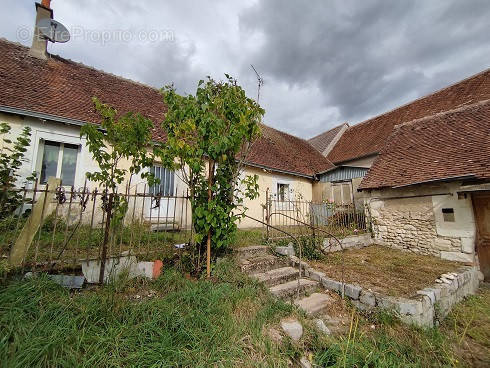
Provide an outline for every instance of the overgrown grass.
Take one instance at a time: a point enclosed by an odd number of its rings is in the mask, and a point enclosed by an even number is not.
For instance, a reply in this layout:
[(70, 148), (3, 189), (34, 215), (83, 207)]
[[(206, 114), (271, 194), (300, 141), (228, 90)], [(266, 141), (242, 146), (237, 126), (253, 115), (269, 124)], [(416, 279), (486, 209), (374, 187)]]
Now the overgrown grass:
[(463, 367), (490, 367), (490, 288), (482, 287), (477, 295), (471, 296), (455, 306), (449, 316), (443, 321), (441, 326), (428, 329), (423, 329), (403, 324), (390, 314), (383, 312), (360, 315), (356, 313), (352, 313), (350, 331), (345, 335), (333, 338), (323, 347), (318, 347), (315, 358), (318, 365), (322, 367)]
[(235, 241), (232, 247), (244, 247), (264, 244), (266, 235), (264, 229), (260, 228), (255, 229), (238, 229), (236, 234)]
[(382, 368), (409, 367), (449, 367), (455, 365), (455, 359), (445, 336), (437, 329), (424, 330), (400, 324), (395, 318), (383, 313), (380, 313), (368, 319), (365, 319), (354, 313), (348, 335), (335, 339), (327, 348), (316, 355), (316, 362), (323, 367), (378, 367)]
[[(169, 269), (156, 281), (120, 279), (102, 288), (71, 293), (43, 277), (20, 281), (11, 281), (0, 290), (0, 367), (121, 367), (286, 367), (303, 355), (311, 356), (320, 367), (487, 367), (489, 362), (490, 290), (486, 289), (457, 306), (440, 327), (425, 330), (403, 325), (390, 315), (385, 313), (366, 315), (352, 314), (350, 331), (343, 335), (325, 338), (313, 328), (313, 323), (292, 307), (272, 298), (265, 288), (246, 277), (229, 260), (218, 262), (214, 269), (212, 281), (187, 279), (173, 269)], [(280, 340), (272, 331), (282, 331), (278, 325), (281, 318), (292, 315), (299, 318), (305, 328), (305, 335), (298, 344), (283, 336)]]
[[(279, 319), (294, 313), (292, 307), (274, 299), (259, 285), (246, 278), (228, 262), (222, 262), (216, 267), (213, 281), (190, 281), (170, 269), (154, 282), (136, 281), (116, 283), (97, 290), (72, 294), (45, 278), (36, 278), (26, 281), (17, 281), (0, 290), (0, 347), (1, 365), (7, 367), (46, 367), (50, 366), (103, 367), (136, 366), (141, 367), (157, 366), (162, 367), (286, 367), (291, 356), (299, 355), (300, 348), (287, 342), (276, 344), (264, 331), (278, 323)], [(144, 297), (150, 288), (156, 295), (150, 298)]]

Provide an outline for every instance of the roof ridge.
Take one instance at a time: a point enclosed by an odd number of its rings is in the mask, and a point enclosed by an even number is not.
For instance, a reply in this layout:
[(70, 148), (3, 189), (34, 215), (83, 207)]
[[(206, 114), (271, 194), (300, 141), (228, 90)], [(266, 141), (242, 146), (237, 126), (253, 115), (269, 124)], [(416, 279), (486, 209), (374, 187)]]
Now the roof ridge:
[(266, 127), (274, 130), (282, 134), (288, 135), (289, 136), (303, 141), (309, 144), (308, 141), (302, 138), (284, 131), (278, 129), (266, 124), (262, 122), (259, 124), (261, 124)]
[[(87, 65), (81, 62), (76, 61), (68, 58), (63, 57), (57, 54), (53, 54), (48, 52), (48, 60), (53, 60), (62, 62), (66, 62), (70, 64), (78, 66), (101, 73), (106, 75), (111, 76), (117, 79), (154, 90), (158, 92), (160, 91), (160, 89), (149, 85), (142, 82), (138, 81), (119, 75), (102, 70), (104, 69), (99, 69), (93, 66)], [(28, 50), (29, 47), (20, 43), (15, 41), (11, 41), (3, 37), (0, 37), (0, 41), (4, 41), (11, 44), (24, 49)], [(26, 56), (30, 56), (27, 53)]]
[(330, 129), (322, 132), (306, 140), (308, 141), (312, 140), (316, 138), (333, 130), (342, 127), (343, 125), (347, 125), (348, 129), (350, 127), (349, 123), (346, 121), (342, 123), (338, 125), (337, 125)]
[(490, 67), (477, 73), (455, 82), (449, 85), (422, 96), (398, 106), (394, 108), (372, 117), (364, 120), (360, 122), (348, 127), (349, 130), (353, 128), (358, 127), (365, 124), (370, 122), (375, 119), (383, 116), (410, 105), (416, 102), (424, 99), (429, 97), (467, 81), (486, 73), (490, 71)]
[(308, 140), (283, 131), (272, 127), (262, 122), (259, 124), (261, 124), (266, 127), (280, 133), (294, 138), (299, 140), (303, 142), (307, 145), (320, 157), (321, 157), (329, 163), (334, 166), (336, 165), (329, 159), (325, 156), (320, 153)]
[(394, 126), (394, 130), (405, 126), (412, 125), (423, 122), (427, 120), (431, 120), (438, 117), (468, 110), (472, 108), (482, 106), (490, 103), (490, 99), (486, 99), (488, 100), (484, 100), (468, 105), (464, 105), (457, 108), (440, 112), (420, 118), (401, 123)]

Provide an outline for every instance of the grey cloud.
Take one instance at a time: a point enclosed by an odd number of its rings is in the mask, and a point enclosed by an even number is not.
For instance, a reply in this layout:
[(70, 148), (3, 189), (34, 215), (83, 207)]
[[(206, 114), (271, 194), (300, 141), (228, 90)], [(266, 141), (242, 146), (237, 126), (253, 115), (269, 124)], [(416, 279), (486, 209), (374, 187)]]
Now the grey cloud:
[[(198, 80), (208, 75), (220, 80), (225, 72), (235, 76), (250, 96), (256, 98), (257, 88), (255, 75), (250, 66), (252, 62), (265, 80), (259, 103), (266, 109), (265, 122), (277, 128), (307, 138), (346, 120), (354, 123), (385, 111), (478, 72), (490, 66), (490, 2), (486, 0), (381, 1), (373, 0), (354, 1), (296, 0), (193, 1), (189, 0), (158, 1), (108, 0), (52, 0), (55, 17), (67, 26), (79, 26), (94, 30), (121, 29), (166, 29), (175, 32), (175, 40), (149, 43), (135, 42), (110, 42), (105, 45), (79, 38), (62, 45), (50, 45), (50, 51), (100, 69), (158, 87), (174, 82), (180, 93), (194, 93)], [(32, 26), (34, 21), (34, 1), (3, 0), (6, 12), (0, 13), (0, 35), (14, 41), (18, 26)]]
[[(483, 1), (450, 2), (446, 1), (412, 1), (408, 2), (366, 1), (329, 2), (323, 1), (286, 2), (278, 1), (261, 1), (241, 15), (241, 27), (248, 32), (257, 32), (263, 35), (265, 42), (255, 53), (265, 73), (292, 85), (317, 84), (323, 96), (323, 106), (339, 107), (340, 121), (348, 120), (354, 123), (361, 120), (482, 70), (488, 67), (490, 51), (488, 36), (490, 32), (490, 3)], [(323, 122), (320, 117), (317, 123), (318, 132), (339, 122)], [(468, 63), (462, 56), (476, 50), (476, 57)], [(436, 67), (436, 71), (430, 76), (424, 70)]]

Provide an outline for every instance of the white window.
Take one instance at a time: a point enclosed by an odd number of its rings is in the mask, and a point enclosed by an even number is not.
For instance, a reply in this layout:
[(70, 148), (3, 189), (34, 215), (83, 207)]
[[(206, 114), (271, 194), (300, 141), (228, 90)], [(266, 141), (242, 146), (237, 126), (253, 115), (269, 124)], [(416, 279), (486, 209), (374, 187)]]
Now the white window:
[(151, 168), (151, 172), (156, 178), (160, 180), (159, 184), (153, 185), (155, 186), (150, 187), (150, 193), (154, 195), (158, 195), (167, 197), (175, 195), (174, 194), (175, 176), (173, 171), (157, 165), (156, 165)]
[(277, 183), (277, 199), (280, 201), (289, 201), (289, 193), (290, 189), (289, 184), (281, 183)]
[(332, 198), (335, 204), (342, 205), (348, 205), (353, 203), (352, 198), (352, 192), (351, 188), (353, 183), (349, 182), (338, 182), (332, 183), (331, 187), (332, 193)]
[(39, 184), (46, 184), (49, 177), (53, 176), (61, 179), (62, 185), (71, 186), (75, 184), (76, 169), (78, 156), (79, 146), (77, 145), (46, 140), (41, 140), (39, 146), (38, 171), (40, 175), (39, 180)]

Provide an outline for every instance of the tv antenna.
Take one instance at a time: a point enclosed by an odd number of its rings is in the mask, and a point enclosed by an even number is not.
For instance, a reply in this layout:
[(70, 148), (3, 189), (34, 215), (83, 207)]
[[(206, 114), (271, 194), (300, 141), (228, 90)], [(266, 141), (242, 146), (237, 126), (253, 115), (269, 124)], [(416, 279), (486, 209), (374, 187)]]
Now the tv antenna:
[(42, 36), (51, 42), (56, 43), (54, 42), (64, 43), (69, 41), (70, 35), (68, 29), (58, 21), (51, 19), (46, 18), (38, 21), (37, 25)]
[(254, 66), (251, 63), (251, 66), (255, 73), (257, 77), (258, 83), (257, 101), (257, 103), (259, 103), (260, 93), (260, 89), (264, 82), (263, 78), (259, 75)]

